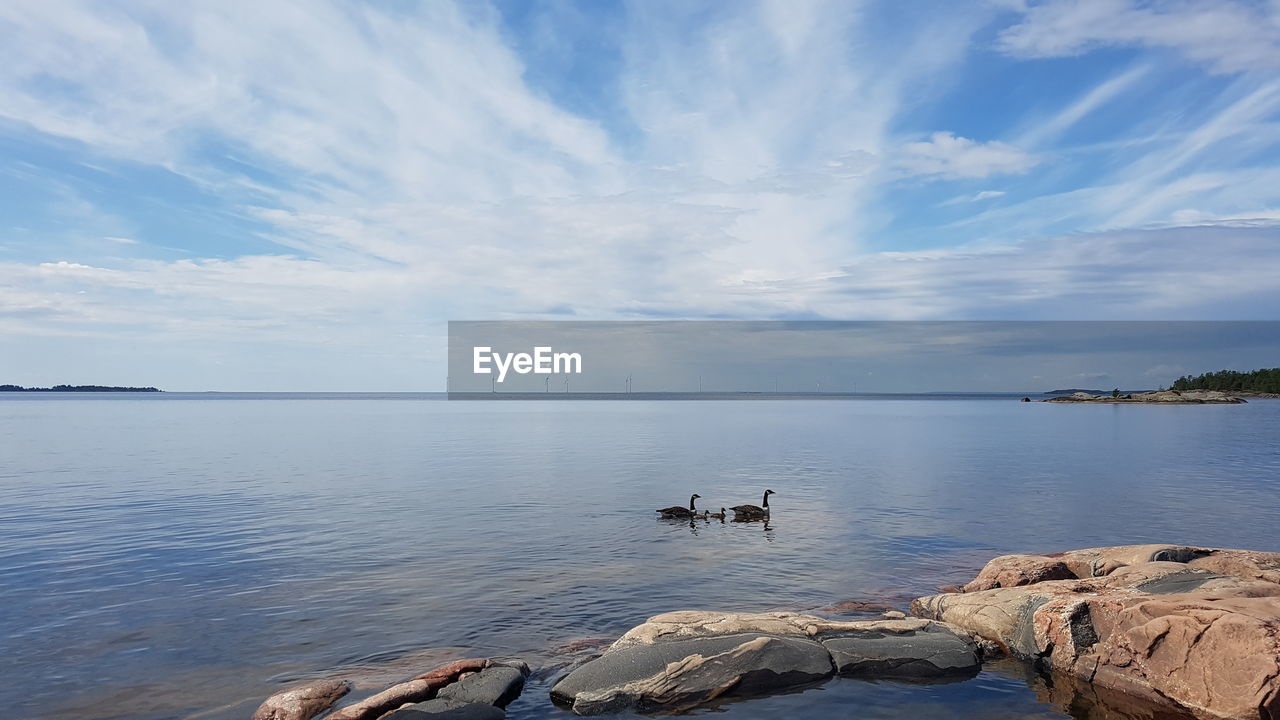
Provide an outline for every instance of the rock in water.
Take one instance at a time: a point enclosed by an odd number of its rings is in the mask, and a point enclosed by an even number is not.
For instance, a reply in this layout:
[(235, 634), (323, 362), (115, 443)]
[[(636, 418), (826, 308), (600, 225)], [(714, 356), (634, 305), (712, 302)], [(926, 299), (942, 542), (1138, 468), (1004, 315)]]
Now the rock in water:
[(406, 710), (425, 713), (439, 713), (474, 705), (486, 705), (504, 708), (520, 694), (529, 671), (527, 665), (520, 663), (516, 665), (496, 665), (464, 677), (440, 690), (433, 699), (411, 705)]
[(1073, 578), (1022, 583), (1028, 574), (1021, 570), (1036, 564), (1025, 556), (1006, 556), (992, 560), (971, 586), (989, 588), (917, 599), (911, 607), (916, 615), (946, 621), (1000, 644), (1013, 654), (1092, 682), (1096, 686), (1158, 701), (1168, 699), (1200, 717), (1263, 720), (1280, 719), (1280, 553), (1151, 545), (1087, 549), (1043, 557), (1043, 567), (1062, 565), (1072, 570)]
[(253, 714), (252, 720), (308, 720), (325, 711), (350, 690), (350, 684), (344, 680), (327, 679), (315, 681), (302, 686), (276, 693), (267, 699)]
[(339, 709), (329, 716), (325, 720), (373, 720), (405, 705), (430, 699), (441, 684), (427, 679), (416, 679), (395, 685), (366, 699), (352, 705)]
[[(584, 687), (573, 694), (573, 710), (580, 715), (590, 715), (630, 708), (644, 713), (660, 710), (675, 712), (691, 708), (734, 691), (738, 694), (757, 694), (827, 678), (832, 672), (830, 657), (819, 643), (795, 638), (732, 636), (726, 639), (730, 647), (722, 652), (714, 652), (707, 640), (688, 640), (671, 643), (662, 650), (680, 656), (653, 673), (637, 677), (634, 668), (652, 664), (653, 647), (629, 647), (602, 661), (607, 668), (606, 682)], [(562, 693), (567, 689), (558, 685)]]
[(677, 712), (724, 697), (752, 696), (823, 680), (836, 673), (838, 660), (845, 673), (905, 677), (935, 677), (975, 669), (979, 663), (975, 645), (966, 634), (939, 623), (917, 619), (858, 621), (834, 621), (808, 615), (783, 612), (746, 614), (682, 611), (656, 616), (625, 634), (604, 655), (574, 670), (551, 690), (553, 701), (571, 706), (576, 714), (587, 715), (632, 708), (640, 712)]
[(530, 670), (525, 663), (481, 658), (470, 658), (451, 662), (396, 685), (359, 702), (336, 711), (325, 720), (371, 720), (394, 717), (399, 718), (432, 717), (482, 720), (506, 715), (501, 708), (520, 694)]
[(870, 629), (823, 640), (823, 644), (831, 654), (838, 672), (844, 675), (882, 678), (933, 679), (947, 676), (964, 677), (976, 675), (980, 668), (977, 645), (970, 637), (953, 632), (941, 624), (935, 623), (919, 630), (892, 632)]
[(412, 705), (383, 716), (378, 720), (502, 720), (507, 716), (503, 709), (486, 704), (468, 704), (448, 709), (437, 711), (424, 711)]

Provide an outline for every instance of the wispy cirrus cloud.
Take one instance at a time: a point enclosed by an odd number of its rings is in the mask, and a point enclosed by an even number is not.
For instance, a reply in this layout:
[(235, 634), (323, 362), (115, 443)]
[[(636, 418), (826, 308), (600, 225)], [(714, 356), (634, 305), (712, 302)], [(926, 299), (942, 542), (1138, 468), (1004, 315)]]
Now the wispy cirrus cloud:
[(1023, 17), (1020, 22), (1000, 32), (998, 46), (1013, 55), (1032, 58), (1076, 56), (1100, 47), (1139, 46), (1172, 50), (1219, 73), (1262, 72), (1280, 67), (1280, 8), (1273, 2), (1250, 2), (1238, 0), (1203, 0), (1193, 3), (1170, 0), (1141, 3), (1134, 0), (1050, 0), (1021, 6)]

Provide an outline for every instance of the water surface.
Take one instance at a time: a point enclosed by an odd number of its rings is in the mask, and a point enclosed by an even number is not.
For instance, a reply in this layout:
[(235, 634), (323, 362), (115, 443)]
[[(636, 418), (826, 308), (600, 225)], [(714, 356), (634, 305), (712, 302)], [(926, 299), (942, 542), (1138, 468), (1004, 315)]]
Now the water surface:
[[(693, 608), (751, 611), (822, 606), (845, 598), (904, 603), (943, 584), (967, 581), (990, 555), (1129, 543), (1168, 542), (1275, 550), (1280, 508), (1274, 501), (1280, 460), (1280, 401), (1258, 400), (1242, 406), (1097, 406), (1020, 403), (1004, 398), (731, 401), (449, 402), (425, 396), (28, 395), (0, 397), (0, 676), (0, 704), (19, 717), (242, 718), (281, 683), (366, 665), (388, 683), (458, 654), (514, 655), (546, 667), (512, 709), (511, 718), (569, 717), (546, 703), (545, 688), (556, 677), (553, 649), (576, 640), (613, 637), (659, 611)], [(929, 686), (837, 680), (811, 690), (717, 708), (730, 717), (1064, 717), (1064, 702), (1015, 664), (1004, 663), (963, 684)], [(700, 493), (707, 508), (757, 502), (765, 487), (775, 490), (771, 525), (662, 522), (651, 511)]]

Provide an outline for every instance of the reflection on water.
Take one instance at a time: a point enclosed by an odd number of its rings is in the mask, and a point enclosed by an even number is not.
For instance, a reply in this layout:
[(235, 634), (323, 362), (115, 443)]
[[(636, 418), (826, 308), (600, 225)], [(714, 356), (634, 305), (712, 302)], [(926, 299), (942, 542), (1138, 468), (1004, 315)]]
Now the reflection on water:
[[(412, 668), (455, 653), (520, 656), (555, 670), (558, 646), (616, 636), (657, 612), (693, 608), (759, 611), (782, 607), (820, 608), (845, 598), (896, 605), (941, 585), (966, 582), (990, 555), (1123, 543), (1180, 542), (1276, 550), (1279, 401), (1203, 407), (1069, 406), (1006, 401), (462, 403), (376, 399), (198, 399), (167, 394), (161, 398), (0, 399), (0, 675), (0, 701), (14, 716), (172, 718), (205, 711), (210, 719), (243, 717), (279, 683), (356, 667)], [(716, 711), (743, 718), (798, 716), (825, 706), (823, 717), (1057, 717), (1076, 707), (1027, 679), (989, 668), (972, 682), (936, 687), (836, 680), (803, 693), (729, 705)], [(769, 522), (654, 521), (652, 508), (696, 491), (709, 509), (757, 500), (762, 487), (775, 488)], [(545, 701), (546, 672), (519, 702), (520, 717), (563, 717)]]

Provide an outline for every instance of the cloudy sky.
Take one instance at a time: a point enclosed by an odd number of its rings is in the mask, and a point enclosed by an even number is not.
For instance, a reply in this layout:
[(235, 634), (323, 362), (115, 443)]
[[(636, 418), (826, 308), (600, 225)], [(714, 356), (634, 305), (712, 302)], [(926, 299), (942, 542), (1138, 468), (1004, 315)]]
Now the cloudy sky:
[(1280, 0), (1114, 0), (950, 2), (466, 2), (95, 2), (11, 0), (0, 10), (0, 382), (150, 384), (177, 390), (435, 390), (443, 387), (447, 319), (1277, 319), (1280, 290)]

